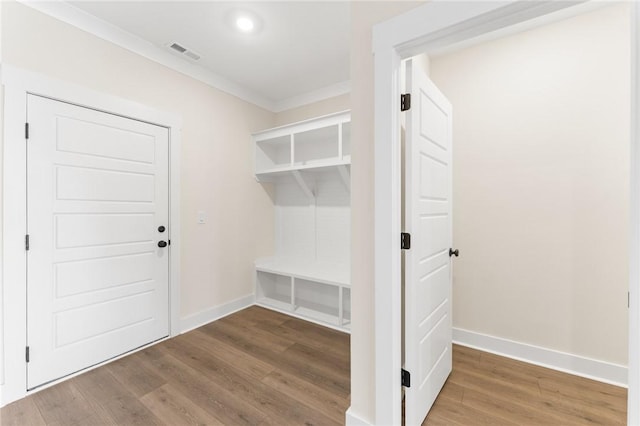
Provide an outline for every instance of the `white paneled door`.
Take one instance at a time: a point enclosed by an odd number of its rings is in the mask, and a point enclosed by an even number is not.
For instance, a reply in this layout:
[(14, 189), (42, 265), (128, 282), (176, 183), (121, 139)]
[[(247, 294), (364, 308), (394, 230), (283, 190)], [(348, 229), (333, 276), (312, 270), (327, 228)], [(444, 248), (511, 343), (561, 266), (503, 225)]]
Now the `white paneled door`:
[(28, 235), (27, 268), (27, 297), (28, 389), (33, 388), (101, 362), (166, 336), (169, 332), (168, 260), (169, 256), (168, 203), (168, 130), (162, 127), (29, 94), (27, 103), (29, 127), (27, 146), (27, 231)]
[(405, 282), (404, 307), (404, 369), (410, 373), (410, 387), (405, 387), (406, 425), (421, 425), (452, 369), (452, 331), (451, 304), (452, 282), (450, 252), (452, 237), (451, 211), (452, 191), (451, 181), (452, 153), (451, 104), (419, 68), (409, 61), (407, 67), (407, 88), (411, 96), (411, 107), (406, 113), (405, 168), (405, 232), (411, 233), (411, 248), (404, 251)]

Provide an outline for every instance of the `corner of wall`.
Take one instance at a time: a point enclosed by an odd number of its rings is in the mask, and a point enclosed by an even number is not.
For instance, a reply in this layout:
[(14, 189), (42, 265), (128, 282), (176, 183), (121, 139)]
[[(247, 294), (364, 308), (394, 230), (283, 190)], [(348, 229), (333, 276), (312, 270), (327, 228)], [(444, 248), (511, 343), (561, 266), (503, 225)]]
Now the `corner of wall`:
[(349, 408), (345, 414), (345, 425), (348, 426), (370, 426), (374, 423), (371, 423), (361, 417), (353, 412), (353, 411), (350, 406)]

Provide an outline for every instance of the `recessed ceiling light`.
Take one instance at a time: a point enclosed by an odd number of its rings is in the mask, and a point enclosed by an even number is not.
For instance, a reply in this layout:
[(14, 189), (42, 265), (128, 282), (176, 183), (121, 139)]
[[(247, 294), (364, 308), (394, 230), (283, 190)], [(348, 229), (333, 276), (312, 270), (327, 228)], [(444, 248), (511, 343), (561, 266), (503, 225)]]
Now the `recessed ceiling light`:
[(246, 16), (241, 16), (236, 19), (236, 26), (240, 31), (245, 32), (247, 33), (252, 31), (255, 27), (255, 23), (254, 22), (250, 17)]
[[(225, 21), (229, 29), (235, 32), (243, 34), (252, 37), (262, 32), (264, 26), (263, 21), (259, 15), (253, 11), (245, 8), (240, 9), (238, 8), (232, 8), (227, 11), (225, 18)], [(247, 37), (247, 41), (251, 38)], [(0, 0), (1, 3), (4, 0)]]

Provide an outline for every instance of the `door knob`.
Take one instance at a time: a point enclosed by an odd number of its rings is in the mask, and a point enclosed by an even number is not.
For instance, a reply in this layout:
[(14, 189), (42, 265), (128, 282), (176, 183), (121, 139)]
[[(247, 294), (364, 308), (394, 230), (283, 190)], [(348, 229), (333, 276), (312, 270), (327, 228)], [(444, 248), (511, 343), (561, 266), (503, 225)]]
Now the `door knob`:
[(163, 248), (167, 246), (167, 242), (162, 240), (158, 242), (158, 247), (159, 247)]
[(449, 250), (449, 255), (450, 257), (455, 255), (457, 258), (459, 255), (459, 251), (458, 249), (454, 250), (451, 247)]

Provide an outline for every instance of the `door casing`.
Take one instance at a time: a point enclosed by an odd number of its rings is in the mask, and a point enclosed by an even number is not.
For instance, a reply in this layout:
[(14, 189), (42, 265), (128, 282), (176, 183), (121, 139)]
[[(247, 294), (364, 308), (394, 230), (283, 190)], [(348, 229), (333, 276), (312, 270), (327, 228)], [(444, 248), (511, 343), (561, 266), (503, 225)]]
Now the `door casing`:
[[(453, 2), (433, 0), (406, 13), (375, 25), (373, 31), (375, 117), (374, 250), (374, 301), (375, 335), (374, 342), (375, 424), (402, 424), (401, 347), (401, 251), (400, 246), (401, 218), (401, 182), (400, 123), (399, 114), (401, 61), (418, 54), (432, 51), (561, 10), (581, 4), (573, 1), (563, 2), (546, 1), (532, 2), (511, 1)], [(634, 3), (632, 7), (632, 65), (631, 146), (630, 279), (628, 397), (628, 425), (640, 425), (640, 167), (640, 118), (637, 104), (640, 97), (640, 79), (638, 75), (640, 56), (640, 33), (638, 29), (640, 6)]]
[[(27, 217), (26, 202), (26, 157), (25, 124), (27, 120), (27, 94), (32, 94), (165, 127), (169, 130), (169, 226), (171, 245), (169, 264), (169, 313), (170, 337), (180, 333), (179, 313), (180, 305), (180, 151), (182, 118), (176, 115), (156, 110), (134, 102), (49, 78), (39, 74), (3, 64), (0, 70), (4, 93), (3, 209), (2, 240), (2, 289), (0, 302), (3, 314), (0, 318), (0, 358), (0, 407), (32, 393), (27, 391), (25, 352), (27, 337), (26, 317), (27, 309), (26, 286), (26, 255), (24, 243)], [(35, 392), (58, 383), (54, 382), (38, 388)]]

